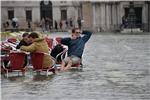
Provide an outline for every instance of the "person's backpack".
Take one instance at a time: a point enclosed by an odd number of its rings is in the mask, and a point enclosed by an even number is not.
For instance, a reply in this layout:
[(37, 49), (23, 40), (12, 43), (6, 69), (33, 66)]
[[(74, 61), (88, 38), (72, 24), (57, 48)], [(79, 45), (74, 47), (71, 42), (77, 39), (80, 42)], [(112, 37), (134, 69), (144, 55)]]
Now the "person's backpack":
[[(52, 50), (51, 52), (51, 56), (55, 58), (56, 58), (56, 56), (64, 50), (63, 46), (61, 44), (57, 44)], [(57, 60), (59, 62), (61, 62), (61, 55), (60, 55)]]

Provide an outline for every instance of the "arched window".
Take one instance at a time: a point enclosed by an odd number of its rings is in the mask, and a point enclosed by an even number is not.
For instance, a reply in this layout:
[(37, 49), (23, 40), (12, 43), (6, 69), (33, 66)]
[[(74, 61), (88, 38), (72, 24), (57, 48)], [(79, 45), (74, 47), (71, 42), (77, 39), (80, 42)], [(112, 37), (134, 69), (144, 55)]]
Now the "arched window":
[(40, 4), (40, 16), (42, 20), (42, 18), (46, 19), (46, 18), (50, 19), (50, 25), (53, 25), (52, 21), (53, 23), (53, 13), (52, 6), (52, 2), (47, 0), (43, 0), (45, 1), (41, 1)]

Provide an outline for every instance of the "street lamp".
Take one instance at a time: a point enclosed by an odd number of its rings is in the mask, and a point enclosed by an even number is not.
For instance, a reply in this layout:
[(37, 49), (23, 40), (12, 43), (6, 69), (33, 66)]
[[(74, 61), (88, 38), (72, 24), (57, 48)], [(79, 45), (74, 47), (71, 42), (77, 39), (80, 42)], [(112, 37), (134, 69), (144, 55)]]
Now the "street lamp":
[(136, 18), (134, 7), (134, 3), (132, 2), (130, 2), (129, 10), (128, 19), (128, 24), (129, 26), (127, 27), (131, 28), (131, 33), (132, 31), (132, 29), (135, 28), (136, 24), (135, 26)]
[(49, 1), (48, 0), (44, 0), (44, 5), (48, 5), (49, 3)]

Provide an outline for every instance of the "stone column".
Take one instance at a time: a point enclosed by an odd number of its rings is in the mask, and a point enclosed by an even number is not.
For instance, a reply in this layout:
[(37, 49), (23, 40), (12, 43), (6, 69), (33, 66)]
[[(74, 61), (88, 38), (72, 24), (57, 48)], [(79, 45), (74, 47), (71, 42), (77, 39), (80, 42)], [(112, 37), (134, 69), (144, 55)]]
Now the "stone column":
[(115, 3), (113, 3), (112, 8), (112, 18), (113, 30), (115, 30), (116, 20), (116, 16), (115, 7)]
[(101, 3), (100, 10), (100, 14), (101, 22), (100, 23), (101, 27), (101, 31), (104, 31), (105, 29), (105, 17), (106, 19), (105, 14), (105, 3)]
[(114, 29), (113, 28), (113, 24), (112, 17), (113, 19), (112, 12), (113, 9), (112, 8), (113, 3), (111, 1), (110, 8), (110, 30)]
[(101, 20), (102, 22), (101, 17), (101, 3), (99, 3), (97, 10), (98, 8), (98, 17), (97, 15), (98, 21), (95, 22), (98, 22), (98, 31), (102, 31), (101, 28)]
[(109, 26), (110, 20), (109, 21), (110, 14), (109, 5), (110, 4), (106, 3), (106, 17), (105, 15), (106, 19), (106, 30), (108, 31), (109, 30)]
[(144, 31), (148, 31), (148, 17), (147, 19), (148, 16), (148, 12), (147, 14), (148, 10), (147, 12), (148, 8), (148, 3), (144, 2), (142, 8), (142, 26)]
[(150, 1), (148, 1), (148, 32), (150, 32)]
[(98, 6), (99, 10), (99, 17), (98, 15), (99, 21), (99, 31), (101, 31), (101, 20), (102, 22), (101, 17), (101, 3), (99, 3), (99, 8)]
[(92, 9), (92, 4), (89, 2), (84, 2), (82, 6), (83, 17), (84, 23), (83, 24), (83, 28), (88, 29), (92, 29), (93, 18), (91, 17), (93, 17), (92, 14), (93, 12), (92, 11), (93, 7)]
[(96, 24), (99, 22), (96, 22), (96, 16), (97, 16), (99, 15), (95, 13), (97, 12), (95, 2), (92, 7), (93, 7), (93, 24), (92, 22), (94, 31), (96, 28)]
[(118, 10), (118, 29), (121, 23), (121, 14), (122, 16), (121, 8), (122, 10), (121, 3), (119, 1), (117, 6), (118, 6), (117, 12)]
[(102, 17), (101, 10), (101, 4), (100, 3), (96, 3), (93, 7), (93, 24), (95, 31), (101, 31), (101, 15)]
[(116, 1), (115, 6), (115, 13), (116, 19), (115, 17), (116, 20), (115, 28), (116, 27), (115, 29), (119, 28), (118, 27), (118, 3)]
[(113, 3), (112, 8), (112, 23), (113, 29), (111, 30), (116, 30), (117, 21), (116, 17), (117, 18), (115, 7), (115, 3)]
[(144, 23), (145, 25), (146, 21), (146, 16), (147, 18), (146, 13), (146, 4), (143, 4), (142, 11), (142, 23)]

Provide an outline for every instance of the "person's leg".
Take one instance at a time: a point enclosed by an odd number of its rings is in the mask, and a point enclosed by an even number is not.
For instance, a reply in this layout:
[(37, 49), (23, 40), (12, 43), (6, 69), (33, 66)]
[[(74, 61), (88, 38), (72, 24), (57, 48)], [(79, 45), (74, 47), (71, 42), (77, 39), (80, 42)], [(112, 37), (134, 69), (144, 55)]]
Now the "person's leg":
[(79, 64), (77, 63), (81, 62), (81, 59), (79, 57), (75, 56), (73, 56), (72, 59), (72, 65)]
[(60, 70), (62, 70), (60, 71), (64, 70), (66, 63), (63, 61), (62, 61)]
[(26, 67), (28, 62), (28, 59), (26, 54), (24, 63), (23, 67)]
[(63, 60), (62, 61), (61, 66), (61, 70), (65, 70), (64, 69), (68, 63), (70, 58), (68, 57)]
[(66, 67), (64, 69), (65, 71), (71, 69), (72, 64), (72, 60), (70, 58), (69, 60)]
[(5, 60), (3, 61), (4, 63), (4, 67), (9, 68), (9, 60)]
[(69, 60), (67, 65), (64, 70), (68, 70), (72, 68), (70, 67), (75, 64), (77, 64), (82, 61), (81, 60), (79, 57), (72, 55), (74, 56), (71, 56)]

